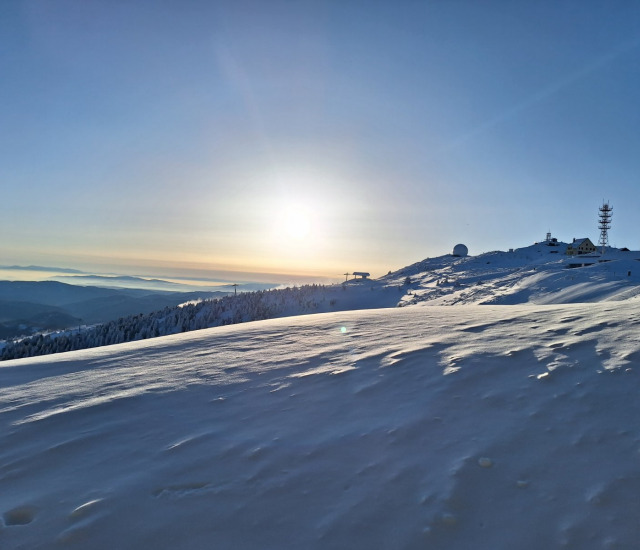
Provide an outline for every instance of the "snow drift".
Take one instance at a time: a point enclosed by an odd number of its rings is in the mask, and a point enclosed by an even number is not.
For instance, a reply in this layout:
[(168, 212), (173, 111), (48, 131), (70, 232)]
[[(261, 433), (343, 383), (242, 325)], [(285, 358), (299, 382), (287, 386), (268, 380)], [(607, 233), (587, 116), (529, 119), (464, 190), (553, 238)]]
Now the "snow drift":
[(640, 301), (632, 300), (588, 304), (434, 307), (414, 307), (311, 315), (216, 328), (138, 342), (0, 364), (0, 547), (37, 549), (232, 548), (236, 549), (423, 548), (447, 549), (636, 548), (639, 537), (637, 494), (640, 490), (640, 442), (638, 380)]

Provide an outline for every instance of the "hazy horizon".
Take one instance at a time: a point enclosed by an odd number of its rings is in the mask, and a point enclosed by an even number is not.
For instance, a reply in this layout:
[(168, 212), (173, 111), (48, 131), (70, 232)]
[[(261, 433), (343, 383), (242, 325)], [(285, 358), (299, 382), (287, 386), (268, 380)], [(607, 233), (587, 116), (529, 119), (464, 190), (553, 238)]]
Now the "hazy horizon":
[[(187, 270), (181, 271), (175, 267), (171, 270), (149, 271), (137, 269), (118, 271), (83, 270), (53, 266), (6, 266), (0, 265), (0, 280), (15, 281), (38, 281), (53, 280), (75, 284), (92, 284), (86, 280), (93, 277), (114, 278), (120, 278), (133, 277), (143, 279), (156, 279), (180, 285), (186, 285), (200, 287), (223, 287), (234, 283), (241, 284), (267, 284), (275, 286), (284, 284), (329, 283), (339, 281), (339, 277), (334, 278), (307, 276), (301, 276), (293, 274), (271, 274), (211, 271), (201, 270)], [(221, 276), (215, 277), (215, 272)]]

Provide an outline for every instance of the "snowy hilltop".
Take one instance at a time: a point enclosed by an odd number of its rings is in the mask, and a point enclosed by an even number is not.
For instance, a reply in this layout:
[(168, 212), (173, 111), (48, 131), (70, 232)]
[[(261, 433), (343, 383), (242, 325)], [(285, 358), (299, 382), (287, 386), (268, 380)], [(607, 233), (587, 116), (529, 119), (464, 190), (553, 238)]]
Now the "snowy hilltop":
[[(515, 548), (523, 550), (637, 548), (640, 532), (637, 515), (640, 392), (640, 306), (635, 253), (609, 251), (603, 256), (568, 258), (559, 244), (555, 253), (544, 245), (463, 258), (447, 256), (420, 262), (375, 281), (359, 281), (291, 294), (266, 293), (274, 301), (284, 298), (281, 314), (293, 314), (300, 306), (316, 313), (230, 325), (84, 350), (6, 361), (0, 364), (0, 547), (4, 549), (84, 549), (231, 548), (244, 550), (386, 548), (453, 550)], [(342, 301), (352, 311), (330, 311)]]
[(640, 295), (640, 253), (607, 248), (604, 255), (599, 253), (569, 256), (565, 253), (569, 244), (553, 241), (540, 243), (507, 252), (498, 251), (485, 253), (477, 256), (457, 257), (450, 255), (424, 260), (390, 274), (382, 278), (386, 283), (400, 285), (404, 282), (408, 288), (400, 304), (407, 305), (423, 302), (435, 305), (476, 304), (500, 304), (507, 305), (529, 303), (536, 304), (569, 303), (620, 300)]

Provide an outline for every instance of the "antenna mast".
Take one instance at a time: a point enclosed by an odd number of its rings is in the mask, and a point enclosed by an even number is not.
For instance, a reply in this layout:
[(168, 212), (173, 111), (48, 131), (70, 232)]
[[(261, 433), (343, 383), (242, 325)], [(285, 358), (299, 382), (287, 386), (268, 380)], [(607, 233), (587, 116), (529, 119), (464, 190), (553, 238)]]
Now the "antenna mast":
[(612, 209), (608, 202), (603, 201), (603, 205), (599, 209), (599, 220), (600, 238), (598, 244), (602, 246), (602, 256), (605, 252), (605, 248), (608, 244), (608, 231), (611, 227)]

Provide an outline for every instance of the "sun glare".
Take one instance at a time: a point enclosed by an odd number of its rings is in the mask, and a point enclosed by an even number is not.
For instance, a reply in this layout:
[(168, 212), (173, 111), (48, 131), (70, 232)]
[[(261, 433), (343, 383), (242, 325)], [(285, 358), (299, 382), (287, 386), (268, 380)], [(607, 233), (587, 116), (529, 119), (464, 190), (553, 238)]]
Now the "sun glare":
[(284, 235), (295, 240), (303, 240), (309, 237), (311, 233), (311, 220), (308, 212), (298, 206), (290, 208), (284, 211), (282, 221)]
[(290, 203), (281, 208), (278, 213), (276, 222), (278, 239), (282, 239), (286, 241), (298, 243), (309, 241), (314, 237), (315, 223), (313, 213), (306, 207), (299, 203)]

